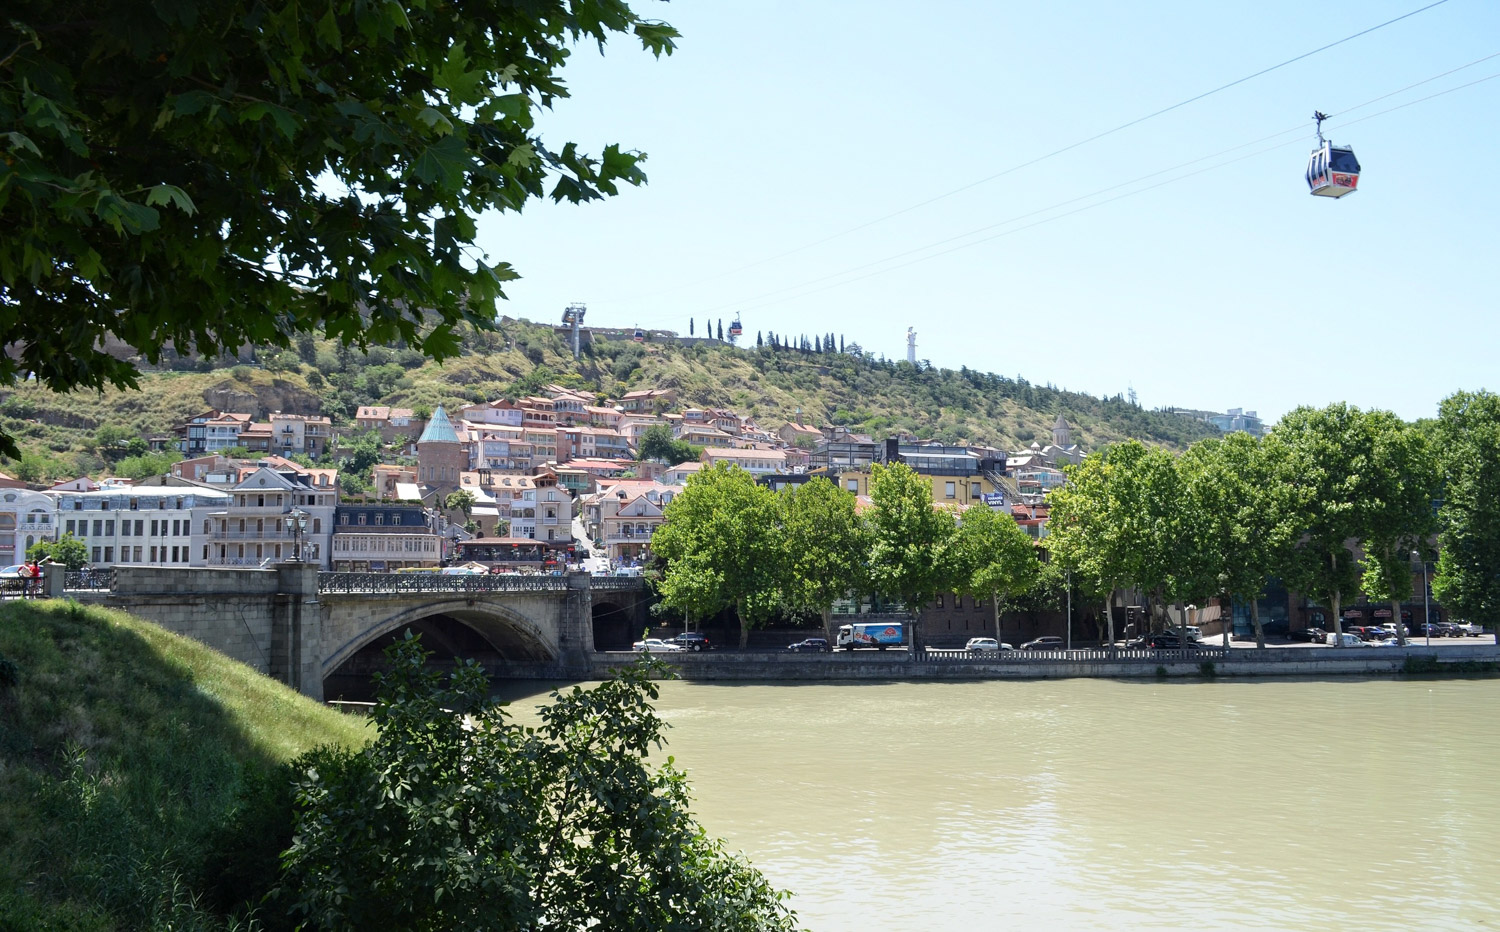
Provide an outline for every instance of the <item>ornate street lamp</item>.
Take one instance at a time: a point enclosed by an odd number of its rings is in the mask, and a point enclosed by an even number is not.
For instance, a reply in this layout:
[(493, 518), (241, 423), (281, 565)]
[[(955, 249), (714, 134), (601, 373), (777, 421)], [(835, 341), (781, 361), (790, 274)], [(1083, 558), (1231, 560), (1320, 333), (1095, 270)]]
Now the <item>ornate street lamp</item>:
[(295, 505), (290, 511), (288, 516), (294, 538), (291, 562), (300, 562), (302, 558), (301, 549), (301, 538), (307, 527), (308, 512)]

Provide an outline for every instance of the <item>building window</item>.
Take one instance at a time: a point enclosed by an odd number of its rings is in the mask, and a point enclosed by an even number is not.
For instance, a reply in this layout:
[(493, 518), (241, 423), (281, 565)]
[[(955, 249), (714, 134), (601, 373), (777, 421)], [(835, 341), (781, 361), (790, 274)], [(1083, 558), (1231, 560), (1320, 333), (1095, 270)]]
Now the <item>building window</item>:
[(92, 547), (91, 554), (91, 558), (92, 562), (97, 563), (101, 562), (101, 547), (96, 545)]
[(846, 480), (847, 491), (858, 494), (859, 488), (858, 480), (854, 479)]
[(973, 482), (971, 485), (971, 491), (970, 495), (971, 499), (981, 499), (983, 494), (982, 491), (981, 483), (977, 482)]
[(66, 521), (65, 532), (69, 534), (75, 533), (75, 521), (71, 519)]
[(114, 563), (114, 548), (111, 546), (107, 546), (103, 549), (105, 554), (104, 559), (106, 563)]
[(945, 601), (945, 597), (940, 594), (935, 597), (935, 607), (940, 609), (944, 608)]
[(945, 482), (945, 498), (950, 499), (956, 498), (956, 483), (952, 481)]
[(105, 522), (105, 536), (114, 536), (115, 532), (115, 521), (111, 519)]

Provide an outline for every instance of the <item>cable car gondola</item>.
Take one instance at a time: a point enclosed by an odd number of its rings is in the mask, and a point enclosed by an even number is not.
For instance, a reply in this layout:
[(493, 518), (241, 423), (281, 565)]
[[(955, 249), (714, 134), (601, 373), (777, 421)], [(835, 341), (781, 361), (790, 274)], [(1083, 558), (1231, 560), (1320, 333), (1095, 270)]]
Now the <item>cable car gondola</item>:
[(634, 331), (632, 339), (636, 342), (641, 343), (645, 343), (645, 332), (637, 327)]
[(731, 337), (739, 337), (743, 332), (740, 320), (738, 314), (737, 314), (729, 329), (729, 333)]
[(1312, 195), (1337, 198), (1353, 193), (1356, 189), (1361, 168), (1352, 148), (1345, 146), (1337, 146), (1323, 138), (1321, 131), (1321, 122), (1329, 117), (1315, 110), (1314, 118), (1317, 124), (1318, 148), (1311, 153), (1306, 172), (1306, 178)]

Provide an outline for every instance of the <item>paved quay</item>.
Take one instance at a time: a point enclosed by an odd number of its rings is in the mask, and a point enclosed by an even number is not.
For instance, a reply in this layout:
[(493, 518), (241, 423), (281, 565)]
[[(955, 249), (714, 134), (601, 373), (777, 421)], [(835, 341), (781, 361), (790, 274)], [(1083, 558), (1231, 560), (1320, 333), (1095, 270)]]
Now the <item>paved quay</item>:
[[(1400, 673), (1408, 658), (1434, 661), (1439, 664), (1500, 663), (1500, 650), (1491, 634), (1480, 638), (1434, 639), (1431, 648), (1420, 642), (1404, 648), (1377, 646), (1339, 648), (1306, 644), (1269, 646), (1263, 650), (1236, 642), (1228, 649), (1211, 643), (1197, 650), (1107, 650), (1095, 648), (1039, 652), (1016, 651), (977, 656), (961, 651), (928, 651), (926, 657), (914, 659), (907, 650), (865, 651), (811, 654), (772, 650), (719, 650), (701, 653), (669, 653), (655, 655), (672, 665), (684, 680), (757, 680), (824, 681), (895, 679), (961, 680), (966, 679), (1137, 678), (1161, 676), (1204, 676), (1206, 663), (1212, 663), (1214, 676), (1307, 676), (1388, 675)], [(595, 654), (594, 675), (605, 676), (615, 667), (634, 662), (638, 653), (624, 651)]]

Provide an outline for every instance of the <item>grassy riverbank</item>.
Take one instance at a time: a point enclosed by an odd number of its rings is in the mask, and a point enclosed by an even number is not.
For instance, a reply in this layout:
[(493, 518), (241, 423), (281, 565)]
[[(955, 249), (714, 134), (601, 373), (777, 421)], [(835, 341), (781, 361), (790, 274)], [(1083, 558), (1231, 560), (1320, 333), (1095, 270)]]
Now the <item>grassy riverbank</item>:
[[(277, 768), (300, 753), (321, 745), (356, 746), (370, 737), (362, 720), (342, 716), (199, 644), (118, 612), (53, 602), (11, 602), (0, 606), (0, 852), (0, 929), (222, 928), (236, 925), (225, 916), (240, 906), (234, 886), (254, 880), (230, 875), (250, 860), (266, 858), (278, 827), (246, 832), (245, 816), (244, 796), (275, 792)], [(262, 850), (228, 850), (224, 838), (253, 838)]]

